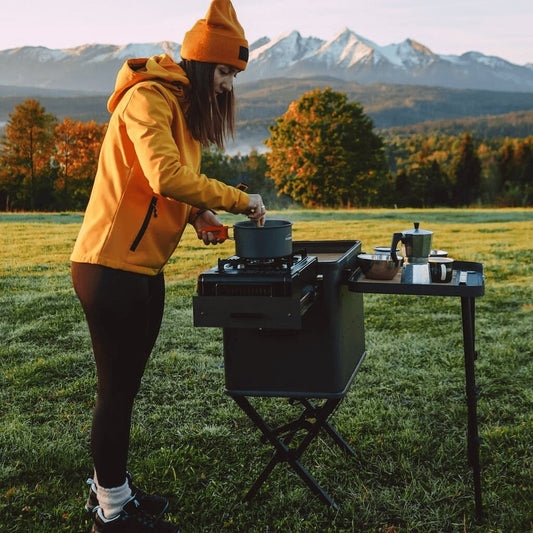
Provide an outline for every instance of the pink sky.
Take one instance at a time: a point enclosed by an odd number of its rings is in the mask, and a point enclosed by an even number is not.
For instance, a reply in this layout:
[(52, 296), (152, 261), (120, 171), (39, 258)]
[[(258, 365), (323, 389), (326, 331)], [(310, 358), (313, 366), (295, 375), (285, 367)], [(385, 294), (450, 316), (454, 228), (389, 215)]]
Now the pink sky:
[[(232, 0), (250, 43), (263, 36), (274, 38), (291, 30), (298, 30), (303, 35), (330, 39), (345, 26), (380, 45), (395, 43), (411, 38), (420, 42), (439, 54), (459, 54), (474, 50), (489, 55), (496, 55), (517, 64), (533, 63), (533, 0), (398, 0)], [(169, 40), (181, 43), (184, 34), (198, 18), (203, 18), (211, 0), (182, 1), (172, 0), (43, 0), (4, 0), (0, 25), (0, 50), (28, 45), (52, 48), (67, 48), (89, 43), (125, 44)]]

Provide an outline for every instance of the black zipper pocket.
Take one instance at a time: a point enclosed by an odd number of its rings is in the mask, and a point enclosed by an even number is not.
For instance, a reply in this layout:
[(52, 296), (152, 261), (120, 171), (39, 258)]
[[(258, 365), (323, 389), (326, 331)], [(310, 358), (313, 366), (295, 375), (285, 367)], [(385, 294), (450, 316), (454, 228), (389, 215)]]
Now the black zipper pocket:
[(152, 197), (146, 214), (141, 227), (137, 235), (130, 248), (130, 251), (135, 251), (144, 235), (149, 224), (150, 220), (152, 216), (157, 217), (157, 197)]

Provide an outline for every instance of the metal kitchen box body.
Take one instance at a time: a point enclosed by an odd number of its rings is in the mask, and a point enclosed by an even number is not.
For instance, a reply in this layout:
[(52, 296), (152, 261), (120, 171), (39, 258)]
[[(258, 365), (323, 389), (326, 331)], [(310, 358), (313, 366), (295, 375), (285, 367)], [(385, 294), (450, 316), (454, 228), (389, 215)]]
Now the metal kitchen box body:
[(293, 246), (305, 248), (309, 254), (317, 257), (318, 274), (316, 300), (303, 316), (301, 329), (278, 330), (274, 329), (246, 329), (224, 328), (223, 333), (224, 342), (226, 387), (229, 393), (251, 396), (277, 396), (286, 397), (325, 398), (344, 396), (365, 355), (364, 322), (362, 296), (349, 291), (347, 285), (342, 283), (346, 271), (355, 267), (356, 254), (360, 252), (360, 242), (296, 242)]

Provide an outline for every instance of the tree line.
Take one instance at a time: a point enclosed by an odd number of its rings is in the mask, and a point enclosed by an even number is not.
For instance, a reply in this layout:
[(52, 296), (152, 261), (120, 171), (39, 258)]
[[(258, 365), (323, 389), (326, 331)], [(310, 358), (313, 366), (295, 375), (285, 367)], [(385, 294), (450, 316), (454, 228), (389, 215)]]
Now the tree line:
[[(265, 155), (254, 151), (247, 155), (230, 156), (216, 149), (203, 150), (202, 172), (229, 184), (246, 183), (252, 191), (261, 193), (271, 209), (302, 205), (306, 207), (454, 207), (478, 205), (505, 206), (531, 206), (533, 178), (533, 136), (518, 138), (485, 139), (466, 132), (459, 135), (434, 134), (428, 135), (379, 134), (359, 103), (348, 102), (346, 94), (326, 88), (304, 93), (271, 127)], [(98, 155), (107, 125), (94, 122), (80, 122), (65, 118), (61, 123), (36, 100), (30, 98), (15, 107), (5, 127), (0, 146), (0, 211), (33, 211), (84, 210), (89, 197), (97, 167)]]

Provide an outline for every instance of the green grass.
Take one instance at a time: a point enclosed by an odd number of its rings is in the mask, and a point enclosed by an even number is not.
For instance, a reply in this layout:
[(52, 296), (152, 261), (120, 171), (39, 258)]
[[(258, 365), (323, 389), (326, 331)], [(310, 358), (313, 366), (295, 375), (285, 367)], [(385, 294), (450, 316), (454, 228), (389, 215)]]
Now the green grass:
[[(411, 228), (414, 220), (434, 232), (433, 244), (457, 259), (484, 262), (486, 275), (486, 294), (477, 300), (476, 338), (479, 357), (476, 363), (476, 380), (481, 389), (478, 408), (485, 521), (475, 522), (472, 476), (466, 457), (466, 412), (459, 298), (366, 295), (364, 299), (368, 356), (332, 422), (357, 452), (356, 458), (346, 457), (326, 436), (313, 442), (302, 461), (342, 508), (334, 513), (321, 504), (286, 465), (278, 465), (256, 497), (247, 505), (240, 500), (271, 456), (271, 448), (261, 443), (258, 431), (224, 392), (221, 329), (193, 328), (191, 302), (198, 273), (234, 252), (232, 243), (206, 248), (189, 231), (166, 270), (167, 301), (161, 334), (147, 369), (134, 416), (129, 467), (141, 487), (168, 495), (171, 505), (170, 519), (180, 524), (183, 533), (360, 532), (531, 532), (533, 492), (531, 455), (533, 438), (532, 285), (533, 210), (442, 210), (286, 211), (271, 215), (294, 221), (293, 239), (361, 239), (364, 251), (389, 243), (393, 232)], [(87, 532), (91, 524), (83, 509), (86, 493), (85, 478), (90, 475), (89, 432), (95, 389), (94, 367), (86, 324), (71, 286), (68, 257), (82, 220), (80, 214), (0, 214), (0, 531), (5, 532)], [(285, 401), (264, 399), (259, 402), (266, 415), (275, 419), (293, 408)], [(225, 215), (228, 224), (237, 219)]]

